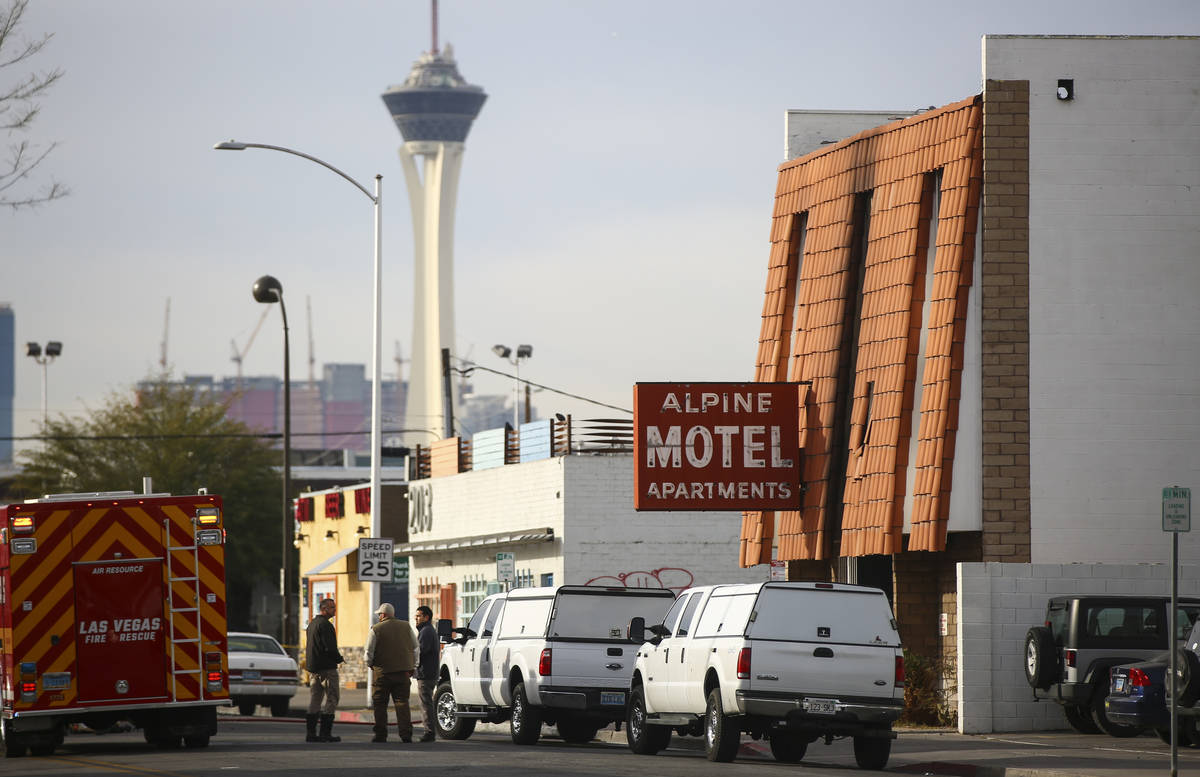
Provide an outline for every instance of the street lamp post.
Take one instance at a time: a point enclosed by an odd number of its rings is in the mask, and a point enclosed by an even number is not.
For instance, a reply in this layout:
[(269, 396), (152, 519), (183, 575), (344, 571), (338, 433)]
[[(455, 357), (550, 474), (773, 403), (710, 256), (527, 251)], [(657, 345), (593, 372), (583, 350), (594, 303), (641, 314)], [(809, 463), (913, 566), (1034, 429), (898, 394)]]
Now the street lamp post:
[(42, 368), (42, 388), (41, 405), (43, 420), (43, 433), (48, 425), (48, 375), (47, 368), (50, 363), (61, 354), (63, 344), (59, 341), (48, 341), (44, 348), (37, 342), (27, 342), (27, 356), (32, 357)]
[[(370, 499), (370, 521), (372, 538), (380, 536), (381, 399), (381, 276), (382, 254), (382, 175), (375, 175), (374, 195), (357, 181), (337, 168), (320, 159), (296, 150), (274, 145), (231, 141), (214, 144), (214, 149), (240, 151), (250, 148), (278, 151), (307, 159), (335, 173), (350, 183), (370, 199), (374, 206), (373, 323), (371, 451)], [(369, 585), (367, 624), (371, 623), (378, 604), (378, 586)]]
[[(493, 346), (492, 351), (515, 366), (516, 374), (516, 379), (514, 393), (514, 428), (520, 428), (520, 383), (519, 372), (521, 360), (532, 357), (532, 346), (527, 344), (518, 345), (514, 356), (513, 349), (505, 345), (499, 344)], [(528, 421), (528, 402), (526, 408), (526, 421)]]
[(290, 606), (288, 565), (291, 518), (290, 500), (291, 486), (291, 465), (290, 360), (289, 331), (282, 287), (277, 279), (269, 275), (265, 275), (256, 280), (252, 288), (252, 294), (256, 301), (267, 304), (279, 302), (283, 324), (284, 348), (283, 402), (283, 484), (282, 505), (283, 509), (280, 593), (282, 601), (280, 624), (280, 639), (283, 644), (290, 644), (288, 626)]

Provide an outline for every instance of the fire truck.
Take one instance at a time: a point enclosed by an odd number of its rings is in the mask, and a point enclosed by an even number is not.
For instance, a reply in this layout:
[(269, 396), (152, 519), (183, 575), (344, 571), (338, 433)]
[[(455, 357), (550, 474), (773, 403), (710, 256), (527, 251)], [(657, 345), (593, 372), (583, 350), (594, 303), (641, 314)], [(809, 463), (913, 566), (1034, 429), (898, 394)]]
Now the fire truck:
[(0, 507), (0, 727), (6, 757), (52, 754), (69, 727), (83, 725), (99, 733), (125, 722), (142, 729), (148, 743), (160, 747), (205, 747), (217, 730), (216, 707), (229, 705), (225, 597), (225, 540), (221, 497), (203, 492), (193, 496), (124, 492), (53, 495)]

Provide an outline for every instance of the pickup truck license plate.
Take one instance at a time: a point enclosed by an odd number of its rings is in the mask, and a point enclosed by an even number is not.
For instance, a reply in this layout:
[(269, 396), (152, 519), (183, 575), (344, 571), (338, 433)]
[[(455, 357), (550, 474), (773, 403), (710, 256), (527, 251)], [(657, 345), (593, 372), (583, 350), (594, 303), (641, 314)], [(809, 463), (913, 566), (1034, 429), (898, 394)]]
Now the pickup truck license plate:
[(819, 714), (827, 714), (831, 715), (836, 713), (836, 701), (831, 699), (805, 699), (802, 706), (803, 710), (810, 713)]
[(261, 672), (258, 670), (243, 670), (242, 677), (243, 681), (252, 682), (261, 681)]
[(625, 696), (624, 692), (602, 692), (600, 695), (600, 701), (601, 705), (625, 705)]
[(1114, 679), (1113, 688), (1113, 693), (1123, 693), (1125, 689), (1126, 678), (1122, 677), (1118, 677)]

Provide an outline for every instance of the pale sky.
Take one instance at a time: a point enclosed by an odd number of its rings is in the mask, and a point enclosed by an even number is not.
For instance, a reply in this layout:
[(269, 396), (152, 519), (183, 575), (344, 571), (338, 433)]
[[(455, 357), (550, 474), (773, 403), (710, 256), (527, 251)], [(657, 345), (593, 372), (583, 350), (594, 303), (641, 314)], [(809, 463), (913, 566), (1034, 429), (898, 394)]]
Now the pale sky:
[[(1010, 0), (1002, 4), (922, 0), (857, 3), (687, 0), (441, 0), (439, 42), (452, 44), (462, 75), (490, 95), (467, 140), (460, 186), (455, 248), (458, 355), (497, 369), (511, 369), (490, 351), (494, 343), (534, 345), (522, 377), (629, 409), (635, 381), (751, 379), (756, 354), (776, 171), (783, 158), (785, 109), (910, 110), (961, 100), (979, 91), (982, 34), (1200, 34), (1200, 4), (1192, 0)], [(299, 158), (266, 151), (216, 152), (211, 145), (226, 138), (291, 147), (328, 161), (370, 188), (377, 172), (384, 176), (384, 374), (394, 375), (394, 343), (411, 352), (412, 238), (407, 196), (397, 152), (401, 137), (379, 97), (431, 46), (429, 1), (33, 0), (23, 26), (25, 35), (55, 34), (35, 65), (66, 70), (63, 80), (45, 99), (31, 139), (61, 144), (42, 167), (73, 190), (69, 198), (39, 209), (0, 213), (0, 302), (11, 302), (16, 316), (16, 434), (32, 434), (41, 409), (41, 369), (25, 355), (25, 341), (62, 340), (63, 356), (49, 367), (49, 412), (76, 415), (158, 369), (166, 301), (171, 300), (168, 358), (175, 374), (235, 375), (231, 339), (243, 346), (262, 312), (249, 289), (266, 272), (281, 279), (288, 306), (294, 379), (307, 376), (309, 296), (317, 371), (325, 362), (371, 362), (372, 207), (367, 198), (330, 172)], [(247, 376), (282, 373), (281, 323), (274, 310), (243, 363)], [(540, 413), (610, 418), (615, 412), (542, 392), (533, 399)], [(478, 390), (511, 392), (512, 381), (476, 373)], [(18, 74), (0, 70), (0, 88)]]

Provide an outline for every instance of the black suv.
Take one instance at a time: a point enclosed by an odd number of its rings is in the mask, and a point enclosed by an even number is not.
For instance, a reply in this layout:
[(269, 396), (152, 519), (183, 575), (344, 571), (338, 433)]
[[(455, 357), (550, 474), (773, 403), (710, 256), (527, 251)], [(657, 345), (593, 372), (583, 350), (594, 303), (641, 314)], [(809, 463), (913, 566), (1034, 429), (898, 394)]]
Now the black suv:
[[(1148, 660), (1168, 650), (1167, 632), (1169, 596), (1127, 596), (1087, 595), (1052, 597), (1047, 604), (1045, 625), (1029, 628), (1025, 640), (1025, 675), (1037, 698), (1053, 700), (1062, 705), (1070, 726), (1082, 733), (1105, 732), (1115, 737), (1134, 736), (1142, 732), (1140, 727), (1121, 724), (1109, 719), (1104, 705), (1109, 687), (1109, 670), (1116, 665)], [(1185, 639), (1200, 613), (1200, 598), (1180, 598), (1173, 622), (1176, 642)]]

